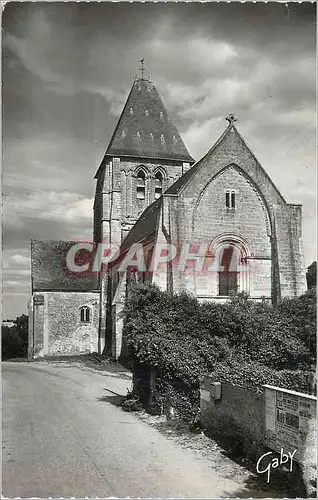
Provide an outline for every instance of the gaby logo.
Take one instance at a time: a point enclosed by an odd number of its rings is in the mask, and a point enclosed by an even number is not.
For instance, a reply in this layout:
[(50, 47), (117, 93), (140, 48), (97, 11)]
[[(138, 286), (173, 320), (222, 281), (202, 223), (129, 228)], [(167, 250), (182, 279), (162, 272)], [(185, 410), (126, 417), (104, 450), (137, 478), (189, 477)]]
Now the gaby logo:
[(269, 463), (265, 467), (265, 461), (265, 457), (268, 457), (274, 453), (272, 452), (268, 452), (264, 454), (258, 459), (256, 467), (257, 473), (262, 474), (267, 474), (267, 483), (269, 483), (272, 469), (274, 469), (284, 464), (289, 464), (289, 472), (292, 472), (293, 468), (293, 460), (297, 450), (294, 450), (291, 454), (289, 451), (286, 455), (283, 448), (281, 448), (280, 454), (279, 458), (276, 457), (271, 459)]

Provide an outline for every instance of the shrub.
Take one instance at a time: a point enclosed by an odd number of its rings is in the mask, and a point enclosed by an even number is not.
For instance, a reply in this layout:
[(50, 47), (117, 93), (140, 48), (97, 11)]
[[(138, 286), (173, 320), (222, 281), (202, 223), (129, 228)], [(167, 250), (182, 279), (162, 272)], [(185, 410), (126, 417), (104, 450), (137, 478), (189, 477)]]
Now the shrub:
[(3, 326), (2, 324), (2, 344), (1, 351), (2, 359), (5, 359), (21, 357), (27, 357), (28, 339), (28, 316), (23, 314), (14, 321), (15, 325), (11, 327)]
[(275, 370), (255, 361), (251, 363), (247, 362), (237, 361), (232, 359), (224, 363), (217, 364), (211, 374), (216, 381), (226, 382), (234, 386), (249, 389), (261, 393), (265, 384), (306, 393), (316, 393), (314, 374), (312, 371), (297, 370)]
[(292, 299), (284, 299), (279, 307), (279, 311), (282, 316), (287, 319), (288, 317), (290, 328), (294, 331), (296, 338), (303, 343), (306, 349), (307, 357), (306, 362), (314, 366), (316, 365), (317, 356), (316, 355), (317, 338), (316, 315), (317, 311), (316, 294), (316, 288), (312, 288), (298, 298)]
[(273, 384), (303, 392), (310, 392), (312, 377), (309, 372), (316, 351), (308, 342), (308, 328), (312, 332), (315, 323), (314, 298), (312, 293), (297, 299), (285, 300), (277, 309), (266, 303), (255, 303), (244, 294), (233, 297), (231, 301), (224, 304), (210, 303), (199, 303), (195, 297), (186, 293), (171, 296), (154, 285), (138, 283), (130, 287), (124, 313), (124, 336), (133, 358), (136, 362), (157, 368), (156, 387), (153, 400), (158, 408), (164, 405), (174, 405), (180, 415), (194, 419), (199, 405), (199, 381), (201, 376), (212, 373), (216, 374), (228, 382), (239, 383), (245, 387), (258, 388), (265, 383)]

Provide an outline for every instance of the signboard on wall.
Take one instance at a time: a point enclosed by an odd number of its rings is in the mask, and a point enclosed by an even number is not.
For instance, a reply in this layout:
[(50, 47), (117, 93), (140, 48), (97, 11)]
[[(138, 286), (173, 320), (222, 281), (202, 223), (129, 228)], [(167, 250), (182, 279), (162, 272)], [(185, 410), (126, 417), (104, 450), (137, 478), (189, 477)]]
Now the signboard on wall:
[(285, 453), (297, 451), (293, 459), (303, 464), (308, 461), (308, 456), (316, 452), (316, 413), (317, 397), (308, 395), (267, 385), (264, 386), (265, 406), (265, 442), (268, 447), (280, 453), (282, 447)]
[(42, 295), (34, 295), (33, 299), (34, 301), (34, 305), (44, 305), (44, 296)]

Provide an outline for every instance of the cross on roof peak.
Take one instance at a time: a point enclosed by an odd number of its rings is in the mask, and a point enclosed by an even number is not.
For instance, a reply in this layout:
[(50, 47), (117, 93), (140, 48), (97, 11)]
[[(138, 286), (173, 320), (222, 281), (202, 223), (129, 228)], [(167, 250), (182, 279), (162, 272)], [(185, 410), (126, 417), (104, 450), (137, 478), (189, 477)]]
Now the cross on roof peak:
[(140, 62), (141, 62), (141, 68), (140, 66), (141, 75), (141, 79), (144, 79), (144, 73), (146, 69), (144, 65), (145, 63), (145, 61), (143, 57)]
[(236, 117), (235, 117), (233, 113), (230, 113), (228, 117), (226, 117), (226, 119), (229, 123), (231, 125), (238, 120), (237, 119)]

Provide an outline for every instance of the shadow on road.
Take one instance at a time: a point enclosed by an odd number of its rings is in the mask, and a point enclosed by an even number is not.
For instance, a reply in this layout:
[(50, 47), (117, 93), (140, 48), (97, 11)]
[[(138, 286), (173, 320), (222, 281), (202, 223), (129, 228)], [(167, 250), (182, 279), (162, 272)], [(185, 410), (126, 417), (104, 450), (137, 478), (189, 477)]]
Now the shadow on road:
[(109, 389), (105, 388), (104, 390), (109, 394), (106, 395), (98, 398), (96, 399), (100, 402), (104, 402), (109, 403), (115, 406), (121, 406), (122, 402), (125, 400), (125, 396)]
[(98, 401), (103, 402), (110, 403), (115, 406), (121, 406), (121, 404), (125, 398), (123, 397), (125, 396), (115, 395), (108, 395), (110, 396), (105, 396), (98, 398)]

